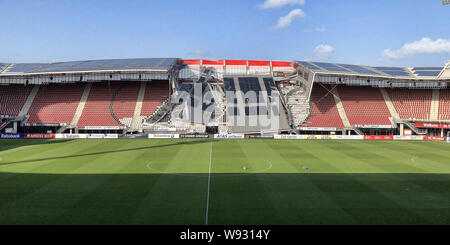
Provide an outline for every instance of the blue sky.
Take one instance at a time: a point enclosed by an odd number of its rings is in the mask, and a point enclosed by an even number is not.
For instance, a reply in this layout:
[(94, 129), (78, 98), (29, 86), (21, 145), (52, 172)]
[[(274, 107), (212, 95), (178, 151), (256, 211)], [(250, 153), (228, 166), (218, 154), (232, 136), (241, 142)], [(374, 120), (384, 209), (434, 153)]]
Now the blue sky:
[(1, 11), (0, 62), (49, 62), (92, 59), (115, 58), (170, 57), (217, 59), (221, 58), (240, 59), (307, 60), (369, 65), (410, 66), (442, 66), (450, 57), (450, 6), (442, 6), (441, 0), (247, 0), (229, 0), (225, 1), (209, 0), (167, 0), (163, 1), (149, 0), (76, 0), (0, 0)]

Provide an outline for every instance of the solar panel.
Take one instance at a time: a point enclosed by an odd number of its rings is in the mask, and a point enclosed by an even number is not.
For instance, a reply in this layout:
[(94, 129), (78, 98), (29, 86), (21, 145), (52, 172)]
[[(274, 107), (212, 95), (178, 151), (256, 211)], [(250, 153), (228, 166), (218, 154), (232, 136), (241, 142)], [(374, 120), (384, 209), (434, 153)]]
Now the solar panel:
[(18, 64), (14, 64), (14, 66), (7, 71), (9, 72), (31, 72), (31, 71), (48, 64), (44, 63), (20, 63)]
[(359, 74), (372, 74), (377, 75), (379, 74), (371, 70), (369, 70), (361, 66), (356, 65), (340, 64), (338, 65), (341, 66), (351, 70)]
[(394, 76), (410, 76), (410, 74), (404, 71), (383, 71), (384, 73)]
[(103, 65), (98, 69), (123, 69), (127, 67), (129, 65), (135, 62), (137, 60), (135, 59), (117, 59), (115, 60), (111, 60), (112, 62), (107, 63), (104, 65)]
[(412, 69), (416, 71), (425, 70), (438, 70), (440, 71), (444, 68), (442, 67), (416, 67)]
[(437, 76), (439, 75), (441, 71), (440, 70), (438, 71), (415, 71), (415, 75), (416, 74), (419, 76)]
[(315, 62), (312, 63), (321, 67), (337, 67), (335, 64), (329, 63)]
[(53, 72), (66, 71), (70, 71), (72, 66), (74, 66), (82, 63), (82, 61), (75, 61), (71, 62), (62, 62), (50, 64), (49, 63), (48, 67), (37, 69), (33, 72)]
[(375, 69), (383, 71), (385, 70), (392, 71), (404, 71), (404, 68), (398, 67), (374, 67)]
[(298, 63), (312, 70), (319, 70), (321, 69), (307, 62), (302, 61), (298, 61)]
[(140, 59), (136, 62), (128, 66), (128, 67), (133, 68), (151, 68), (156, 67), (160, 62), (161, 64), (162, 59)]
[(373, 71), (366, 69), (352, 69), (352, 71), (353, 71), (360, 74), (366, 74), (379, 75), (379, 74)]
[(173, 58), (169, 58), (165, 59), (160, 65), (159, 63), (159, 67), (164, 68), (169, 68), (175, 63), (177, 59)]
[(326, 70), (331, 71), (345, 72), (349, 72), (348, 70), (338, 67), (326, 67), (326, 68), (324, 67)]
[(79, 65), (72, 67), (72, 70), (80, 71), (87, 70), (94, 70), (112, 60), (93, 60), (91, 61), (86, 61), (82, 63)]

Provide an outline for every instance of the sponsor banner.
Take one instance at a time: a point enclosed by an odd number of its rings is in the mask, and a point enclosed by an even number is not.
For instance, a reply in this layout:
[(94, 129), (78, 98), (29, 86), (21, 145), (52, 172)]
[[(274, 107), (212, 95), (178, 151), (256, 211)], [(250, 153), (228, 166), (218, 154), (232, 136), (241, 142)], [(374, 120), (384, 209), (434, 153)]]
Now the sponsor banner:
[(306, 135), (306, 139), (311, 140), (330, 140), (334, 139), (334, 135)]
[(175, 128), (155, 128), (152, 130), (156, 131), (161, 132), (175, 132), (179, 129)]
[(298, 140), (331, 140), (335, 139), (335, 135), (275, 135), (274, 138), (277, 139)]
[(55, 134), (44, 134), (32, 133), (30, 134), (26, 134), (25, 133), (24, 138), (39, 139), (51, 139), (55, 138)]
[(55, 138), (58, 139), (78, 139), (82, 138), (80, 139), (86, 138), (86, 134), (55, 134)]
[(26, 126), (37, 126), (50, 127), (54, 127), (63, 126), (63, 124), (57, 123), (30, 123), (32, 124), (28, 123), (23, 124)]
[(394, 140), (394, 136), (392, 135), (365, 135), (364, 138), (364, 140)]
[(406, 140), (419, 141), (423, 140), (424, 137), (422, 136), (400, 136), (396, 135), (395, 137), (394, 135), (394, 140)]
[(336, 128), (329, 128), (323, 127), (325, 128), (315, 127), (300, 127), (297, 129), (304, 131), (335, 131), (338, 129)]
[(409, 136), (413, 135), (412, 134), (412, 130), (410, 129), (404, 129), (404, 130), (403, 134)]
[(87, 126), (83, 128), (86, 130), (119, 130), (124, 128), (121, 126)]
[(182, 134), (178, 135), (181, 136), (178, 138), (209, 138), (209, 135), (207, 134)]
[(24, 134), (12, 134), (9, 133), (5, 134), (0, 134), (0, 138), (3, 139), (13, 139), (24, 138)]
[(214, 138), (219, 139), (244, 139), (245, 137), (245, 135), (243, 134), (216, 134), (214, 137)]
[(360, 135), (335, 135), (334, 138), (336, 140), (363, 140), (364, 138), (364, 136)]
[(431, 123), (415, 123), (415, 127), (422, 128), (441, 128), (450, 129), (450, 124)]
[(149, 134), (148, 137), (150, 139), (176, 139), (180, 138), (180, 135), (178, 134)]
[(391, 125), (367, 125), (364, 124), (360, 125), (354, 125), (354, 127), (359, 128), (364, 128), (379, 129), (393, 128), (393, 126)]
[(291, 140), (302, 140), (306, 139), (306, 135), (274, 135), (274, 139)]
[(55, 138), (60, 139), (116, 139), (118, 138), (118, 134), (55, 134)]
[(118, 138), (136, 139), (139, 138), (148, 138), (148, 134), (120, 134), (122, 135), (118, 135)]
[(423, 140), (430, 141), (445, 141), (445, 138), (444, 137), (430, 136), (425, 136), (424, 135)]
[(257, 135), (245, 135), (245, 138), (250, 139), (274, 139), (274, 136), (266, 135), (267, 136)]
[(86, 134), (86, 136), (84, 136), (88, 139), (116, 139), (118, 138), (118, 134)]

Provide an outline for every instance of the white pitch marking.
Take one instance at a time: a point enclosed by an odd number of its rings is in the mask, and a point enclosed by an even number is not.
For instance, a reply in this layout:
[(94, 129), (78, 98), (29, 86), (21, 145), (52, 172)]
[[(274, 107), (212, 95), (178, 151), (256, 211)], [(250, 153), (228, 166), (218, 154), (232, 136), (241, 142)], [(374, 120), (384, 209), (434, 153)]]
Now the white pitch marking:
[(210, 186), (211, 174), (212, 156), (212, 142), (211, 140), (210, 147), (210, 159), (209, 163), (208, 180), (208, 190), (207, 195), (206, 212), (206, 218), (205, 225), (208, 225), (209, 206), (210, 192)]

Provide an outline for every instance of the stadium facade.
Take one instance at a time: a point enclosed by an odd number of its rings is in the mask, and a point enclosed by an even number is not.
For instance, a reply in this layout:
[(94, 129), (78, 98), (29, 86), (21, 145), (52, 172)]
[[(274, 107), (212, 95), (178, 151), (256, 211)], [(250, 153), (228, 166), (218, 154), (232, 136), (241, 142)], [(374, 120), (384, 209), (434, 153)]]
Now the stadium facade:
[(178, 58), (150, 58), (146, 59), (121, 59), (44, 63), (0, 63), (0, 133), (118, 133), (122, 134), (143, 133), (203, 133), (268, 135), (272, 134), (327, 135), (420, 135), (446, 137), (450, 130), (450, 63), (440, 67), (384, 67), (301, 61), (223, 60), (182, 59)]

